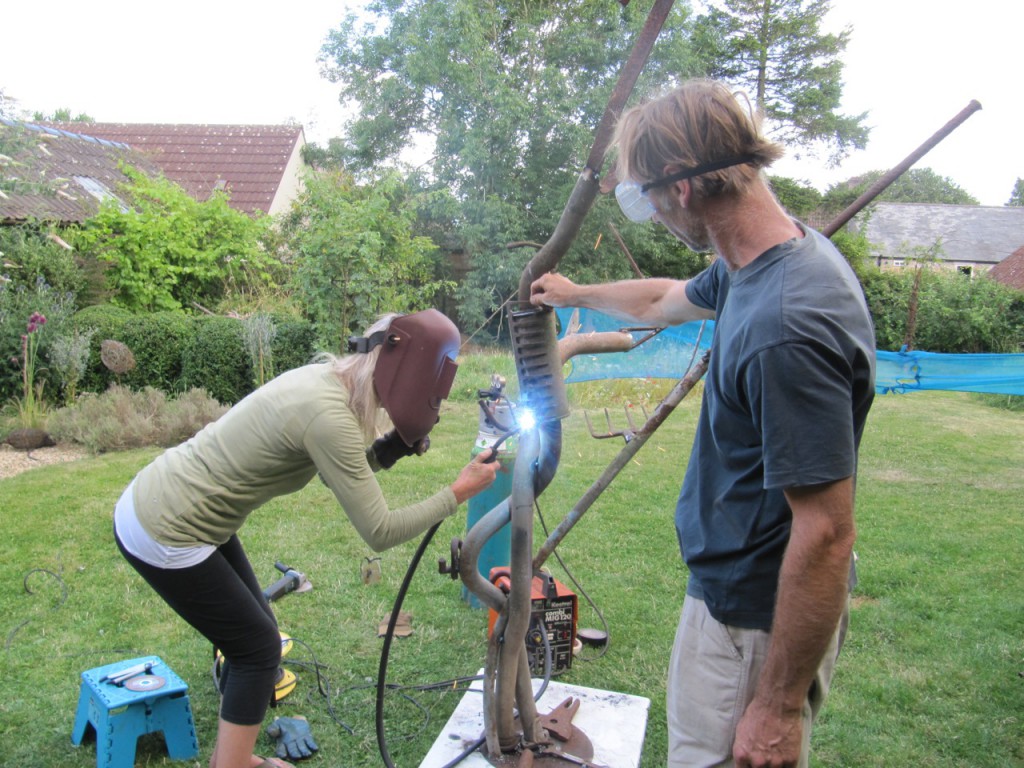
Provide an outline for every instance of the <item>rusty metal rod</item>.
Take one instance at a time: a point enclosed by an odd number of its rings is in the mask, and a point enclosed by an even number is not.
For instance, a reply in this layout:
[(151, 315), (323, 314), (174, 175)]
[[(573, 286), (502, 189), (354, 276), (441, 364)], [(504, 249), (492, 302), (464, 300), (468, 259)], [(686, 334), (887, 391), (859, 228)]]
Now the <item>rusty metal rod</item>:
[(978, 100), (972, 100), (966, 107), (910, 155), (880, 178), (821, 231), (826, 237), (830, 237), (836, 232), (923, 156), (974, 113), (982, 108)]
[(647, 60), (673, 5), (675, 0), (656, 0), (624, 66), (597, 128), (588, 158), (553, 233), (546, 243), (537, 251), (523, 270), (519, 285), (519, 301), (529, 302), (531, 283), (542, 274), (552, 271), (573, 242), (599, 191), (598, 177), (617, 121)]

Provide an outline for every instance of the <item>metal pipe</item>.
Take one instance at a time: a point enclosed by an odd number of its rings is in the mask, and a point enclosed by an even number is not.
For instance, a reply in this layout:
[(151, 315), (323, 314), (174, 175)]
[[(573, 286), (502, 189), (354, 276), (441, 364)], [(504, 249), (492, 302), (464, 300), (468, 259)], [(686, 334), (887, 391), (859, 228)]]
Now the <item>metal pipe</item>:
[[(499, 613), (505, 610), (507, 602), (505, 594), (481, 575), (477, 566), (481, 549), (492, 536), (510, 521), (510, 500), (506, 499), (481, 518), (468, 532), (462, 546), (459, 572), (464, 585), (485, 604)], [(556, 471), (561, 451), (561, 422), (542, 423), (534, 429), (541, 432), (541, 454), (537, 464), (535, 478), (535, 495), (539, 495), (550, 483)]]
[(982, 108), (978, 100), (973, 100), (944, 126), (900, 163), (879, 179), (843, 211), (828, 225), (821, 232), (827, 237), (831, 237), (836, 232), (923, 156), (975, 112)]
[[(506, 723), (500, 730), (503, 740), (511, 740), (507, 716), (513, 709), (519, 662), (507, 642), (516, 636), (508, 631), (509, 617), (514, 614), (520, 624), (526, 612), (526, 626), (519, 637), (525, 650), (525, 635), (529, 620), (532, 571), (529, 564), (532, 557), (532, 500), (550, 484), (560, 459), (561, 445), (561, 423), (551, 420), (521, 434), (520, 451), (513, 476), (513, 496), (498, 505), (477, 522), (468, 533), (462, 547), (460, 575), (467, 588), (498, 613), (488, 645), (483, 686), (483, 713), (487, 748), (491, 754), (500, 754), (499, 723)], [(513, 610), (506, 595), (479, 574), (476, 565), (480, 550), (489, 537), (510, 520), (513, 497), (519, 505), (526, 504), (530, 509), (530, 548), (524, 555), (516, 545), (515, 525), (524, 523), (520, 518), (513, 523), (512, 563), (522, 562), (515, 584), (528, 574), (525, 612), (520, 605)], [(524, 451), (523, 446), (535, 445), (537, 450)], [(525, 705), (527, 713), (533, 707), (533, 703)], [(499, 680), (499, 669), (506, 675)]]
[(520, 742), (514, 726), (514, 704), (518, 679), (530, 617), (532, 577), (532, 524), (534, 493), (533, 478), (534, 466), (540, 456), (540, 435), (538, 430), (531, 430), (521, 436), (514, 474), (510, 507), (512, 528), (511, 547), (510, 590), (508, 598), (508, 620), (503, 636), (495, 689), (498, 736), (502, 751), (512, 751)]
[(485, 664), (482, 695), (483, 703), (482, 709), (484, 724), (484, 733), (489, 755), (496, 756), (502, 754), (498, 736), (496, 680), (500, 654), (507, 624), (507, 612), (502, 612), (496, 619), (491, 636), (488, 641), (488, 647)]
[(480, 554), (489, 539), (496, 534), (509, 522), (510, 516), (509, 499), (505, 499), (476, 522), (468, 532), (462, 546), (459, 569), (459, 573), (466, 588), (488, 607), (499, 613), (504, 610), (507, 600), (505, 595), (500, 589), (479, 573), (478, 563)]

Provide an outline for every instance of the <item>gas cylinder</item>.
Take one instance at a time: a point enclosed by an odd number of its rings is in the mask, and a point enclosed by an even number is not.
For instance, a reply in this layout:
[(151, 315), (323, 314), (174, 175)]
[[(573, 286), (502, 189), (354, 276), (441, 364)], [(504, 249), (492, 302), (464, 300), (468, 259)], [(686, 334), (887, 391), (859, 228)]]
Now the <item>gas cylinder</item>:
[[(488, 450), (512, 429), (514, 422), (512, 407), (504, 394), (505, 379), (497, 374), (493, 374), (490, 389), (479, 391), (481, 408), (477, 437), (471, 452), (473, 458)], [(467, 506), (467, 532), (486, 514), (510, 496), (516, 452), (516, 435), (511, 435), (498, 446), (498, 460), (500, 464), (494, 483), (486, 490), (469, 499)], [(509, 566), (511, 555), (511, 526), (507, 523), (481, 547), (477, 565), (479, 574), (485, 579), (489, 579), (491, 568)], [(461, 592), (463, 600), (475, 608), (486, 607), (464, 585)]]

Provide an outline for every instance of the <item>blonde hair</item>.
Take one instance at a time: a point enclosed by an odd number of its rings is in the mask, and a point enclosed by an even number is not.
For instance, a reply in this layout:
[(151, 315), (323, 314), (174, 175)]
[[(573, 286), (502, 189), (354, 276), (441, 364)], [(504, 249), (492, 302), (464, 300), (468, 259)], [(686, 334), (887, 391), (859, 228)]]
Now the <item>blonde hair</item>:
[(690, 81), (661, 97), (627, 111), (618, 121), (614, 140), (619, 150), (615, 170), (620, 180), (631, 179), (642, 184), (663, 177), (670, 172), (743, 155), (751, 155), (754, 159), (750, 162), (707, 173), (690, 180), (694, 193), (704, 198), (725, 195), (740, 195), (752, 185), (762, 169), (769, 166), (783, 155), (783, 147), (762, 137), (760, 129), (760, 121), (753, 113), (748, 102), (745, 109), (735, 94), (719, 81), (699, 79)]
[[(354, 353), (339, 357), (324, 352), (317, 357), (317, 361), (331, 364), (335, 374), (349, 393), (349, 406), (356, 417), (367, 443), (390, 427), (390, 421), (382, 406), (373, 383), (373, 374), (380, 351), (379, 345), (367, 353)], [(369, 336), (378, 331), (386, 330), (394, 319), (402, 315), (395, 313), (389, 313), (382, 316), (364, 332), (364, 336)]]

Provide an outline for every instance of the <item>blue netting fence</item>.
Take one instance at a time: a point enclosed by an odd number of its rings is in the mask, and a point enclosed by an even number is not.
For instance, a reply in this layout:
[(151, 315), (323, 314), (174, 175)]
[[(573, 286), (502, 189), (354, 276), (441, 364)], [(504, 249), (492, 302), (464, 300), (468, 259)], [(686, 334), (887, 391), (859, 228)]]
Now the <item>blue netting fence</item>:
[[(921, 390), (939, 390), (1024, 395), (1024, 354), (947, 354), (916, 351), (878, 351), (877, 355), (876, 388), (877, 393), (903, 393)], [(570, 361), (569, 383), (603, 379), (630, 378), (681, 378), (693, 360), (709, 348), (714, 328), (713, 320), (667, 328), (629, 352), (577, 356)], [(592, 310), (559, 309), (557, 313), (563, 335), (575, 311), (580, 333), (618, 331), (627, 325), (622, 321)], [(644, 331), (634, 331), (633, 335), (637, 340), (646, 335)]]

